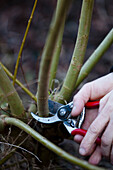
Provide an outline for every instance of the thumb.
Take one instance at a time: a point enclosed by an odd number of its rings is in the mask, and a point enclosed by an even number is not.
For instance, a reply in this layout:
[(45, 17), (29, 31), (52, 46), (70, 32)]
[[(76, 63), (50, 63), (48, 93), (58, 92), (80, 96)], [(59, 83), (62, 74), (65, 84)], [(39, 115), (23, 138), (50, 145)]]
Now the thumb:
[(73, 108), (71, 114), (72, 116), (76, 116), (79, 115), (82, 111), (84, 107), (85, 103), (85, 101), (79, 98), (76, 99), (78, 100), (73, 100)]
[(90, 93), (91, 89), (90, 91), (91, 87), (91, 83), (86, 83), (88, 84), (85, 84), (79, 92), (74, 96), (73, 101), (73, 108), (71, 114), (72, 116), (76, 116), (81, 113), (85, 105), (88, 101), (90, 97)]

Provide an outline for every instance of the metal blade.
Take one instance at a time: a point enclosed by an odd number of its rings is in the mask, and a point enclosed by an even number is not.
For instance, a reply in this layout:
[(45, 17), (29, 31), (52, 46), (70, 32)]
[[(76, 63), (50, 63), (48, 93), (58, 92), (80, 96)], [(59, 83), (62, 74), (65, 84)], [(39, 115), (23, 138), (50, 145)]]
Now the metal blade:
[(54, 115), (56, 116), (48, 117), (41, 117), (37, 115), (32, 112), (31, 113), (32, 117), (38, 121), (42, 123), (48, 124), (57, 122), (62, 121), (62, 120), (58, 118), (57, 114)]
[(62, 106), (63, 106), (61, 103), (55, 102), (51, 100), (48, 100), (49, 112), (50, 110), (51, 114), (55, 115), (58, 109)]

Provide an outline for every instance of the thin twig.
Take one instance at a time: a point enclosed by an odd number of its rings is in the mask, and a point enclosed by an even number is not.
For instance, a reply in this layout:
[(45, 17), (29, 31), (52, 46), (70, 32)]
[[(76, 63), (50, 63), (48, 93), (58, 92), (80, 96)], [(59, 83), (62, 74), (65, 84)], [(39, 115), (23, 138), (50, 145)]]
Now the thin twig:
[(38, 0), (35, 0), (33, 8), (28, 22), (24, 36), (22, 42), (19, 52), (16, 64), (14, 74), (13, 85), (15, 85), (15, 82), (17, 74), (19, 64), (22, 54), (23, 49), (26, 39), (28, 33), (31, 23), (36, 7), (37, 3)]
[[(36, 96), (31, 93), (20, 81), (16, 79), (15, 82), (16, 84), (20, 86), (23, 91), (25, 91), (25, 93), (29, 95), (36, 103), (37, 101), (37, 100)], [(9, 77), (10, 77), (13, 81), (14, 77), (10, 71), (0, 62), (1, 65), (4, 70)], [(36, 81), (31, 84), (38, 82), (37, 81), (37, 79)]]
[[(24, 107), (20, 98), (14, 87), (10, 81), (8, 77), (2, 67), (0, 63), (0, 88), (2, 89), (4, 96), (8, 96), (6, 98), (8, 103), (10, 106), (10, 108), (12, 115), (17, 116), (24, 117), (26, 116), (24, 111)], [(9, 94), (11, 95), (8, 95)]]
[[(40, 162), (42, 161), (35, 155), (35, 154), (30, 151), (29, 151), (26, 149), (22, 147), (12, 144), (4, 142), (0, 142), (0, 144), (2, 144), (14, 147), (22, 150), (32, 155)], [(0, 165), (2, 165), (2, 161), (0, 159)]]

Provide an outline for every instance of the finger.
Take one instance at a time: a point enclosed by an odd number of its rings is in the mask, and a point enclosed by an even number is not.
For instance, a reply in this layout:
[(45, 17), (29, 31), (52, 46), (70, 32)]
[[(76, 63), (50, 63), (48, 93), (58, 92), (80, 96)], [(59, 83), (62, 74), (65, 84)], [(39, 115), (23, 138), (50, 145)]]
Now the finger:
[(108, 101), (112, 91), (107, 94), (101, 99), (100, 98), (99, 107), (99, 112), (97, 113), (101, 113), (101, 112), (104, 108), (106, 105), (106, 104)]
[(79, 112), (82, 112), (83, 108), (85, 105), (85, 103), (87, 103), (90, 97), (90, 93), (91, 87), (93, 83), (88, 83), (86, 84), (85, 84), (79, 92), (74, 96), (73, 101), (73, 106), (74, 106), (71, 113), (73, 115), (71, 116), (75, 116), (81, 113)]
[(94, 154), (93, 153), (96, 149), (96, 144), (93, 144), (93, 145), (90, 150), (87, 154), (87, 156)]
[(75, 135), (74, 137), (74, 141), (78, 143), (82, 143), (81, 142), (83, 138), (83, 136), (79, 135)]
[(109, 120), (109, 116), (106, 117), (105, 114), (107, 112), (105, 112), (99, 115), (98, 116), (93, 122), (90, 126), (86, 134), (81, 143), (79, 152), (80, 152), (81, 155), (87, 155), (87, 154), (94, 143), (99, 135), (101, 133), (108, 122)]
[[(86, 109), (87, 114), (86, 114), (84, 122), (82, 126), (83, 129), (87, 130), (92, 122), (96, 117), (98, 113), (98, 109)], [(83, 138), (83, 136), (77, 134), (77, 135), (74, 136), (74, 138), (75, 142), (80, 143), (81, 143), (81, 142)]]
[(73, 100), (73, 108), (71, 114), (72, 116), (76, 116), (81, 113), (83, 109), (85, 104), (85, 100), (83, 100), (87, 98), (82, 99), (81, 97), (78, 97), (76, 101), (76, 99)]
[(93, 81), (90, 83), (85, 84), (82, 88), (74, 97), (73, 102), (74, 106), (72, 110), (72, 116), (76, 116), (76, 115), (80, 114), (80, 113), (85, 105), (88, 101), (89, 100), (94, 100), (98, 99), (102, 97), (113, 89), (113, 73), (111, 73), (106, 76), (100, 78), (94, 81)]
[(98, 114), (98, 109), (96, 108), (94, 109), (86, 109), (86, 113), (84, 122), (83, 123), (82, 128), (87, 130), (93, 121), (94, 121)]
[(106, 157), (111, 159), (111, 162), (113, 162), (113, 150), (110, 149), (112, 149), (113, 141), (112, 128), (113, 130), (113, 107), (112, 105), (113, 97), (112, 93), (113, 95), (113, 90), (107, 94), (100, 102), (100, 106), (101, 106), (99, 110), (99, 111), (101, 115), (101, 110), (105, 110), (104, 109), (107, 105), (108, 110), (107, 111), (107, 116), (109, 113), (110, 115), (109, 114), (110, 119), (110, 120), (101, 138), (101, 145), (102, 155)]
[[(74, 141), (78, 143), (79, 145), (83, 139), (83, 136), (79, 135), (75, 135), (74, 137)], [(96, 146), (96, 144), (94, 144), (87, 155), (91, 155), (94, 150), (95, 150)]]
[(101, 145), (102, 155), (108, 158), (110, 157), (111, 148), (113, 139), (112, 128), (113, 130), (113, 120), (110, 120), (110, 121), (101, 138)]
[(89, 163), (94, 164), (92, 165), (97, 165), (100, 161), (102, 158), (101, 149), (98, 145), (95, 150), (89, 159)]

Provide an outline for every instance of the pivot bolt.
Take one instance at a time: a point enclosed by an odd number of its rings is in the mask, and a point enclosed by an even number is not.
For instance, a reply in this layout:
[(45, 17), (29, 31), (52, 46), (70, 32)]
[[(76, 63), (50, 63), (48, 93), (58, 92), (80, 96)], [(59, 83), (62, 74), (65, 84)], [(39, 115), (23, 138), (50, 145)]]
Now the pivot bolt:
[(60, 116), (65, 116), (66, 112), (66, 109), (62, 108), (61, 110), (60, 108)]

